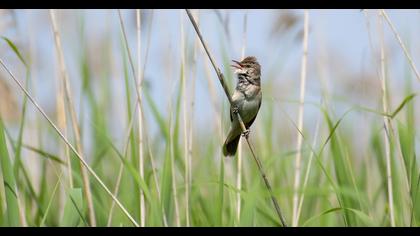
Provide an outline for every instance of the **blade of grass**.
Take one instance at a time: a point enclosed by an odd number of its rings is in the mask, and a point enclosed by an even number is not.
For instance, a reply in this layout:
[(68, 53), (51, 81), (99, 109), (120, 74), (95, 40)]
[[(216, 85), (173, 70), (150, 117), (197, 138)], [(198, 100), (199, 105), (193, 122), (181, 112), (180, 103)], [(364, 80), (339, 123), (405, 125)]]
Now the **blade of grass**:
[(31, 146), (26, 144), (22, 144), (22, 148), (23, 147), (38, 154), (43, 157), (47, 158), (62, 165), (66, 166), (67, 164), (67, 163), (59, 158), (59, 156), (52, 154), (38, 148), (34, 147)]
[(19, 213), (19, 205), (17, 195), (16, 179), (13, 173), (13, 166), (10, 159), (5, 137), (4, 132), (4, 126), (2, 118), (0, 116), (0, 162), (2, 170), (3, 176), (3, 182), (5, 191), (6, 203), (7, 211), (8, 225), (13, 227), (20, 226)]
[[(17, 143), (15, 147), (15, 157), (14, 172), (17, 179), (19, 175), (19, 169), (23, 169), (25, 175), (27, 175), (26, 171), (21, 160), (22, 141), (26, 115), (27, 99), (25, 96), (23, 99), (23, 103), (22, 107), (20, 124)], [(24, 65), (26, 70), (25, 71), (26, 75), (25, 80), (25, 86), (27, 89), (29, 85), (30, 71), (28, 65), (22, 56), (18, 48), (11, 40), (6, 37), (2, 36), (1, 38), (5, 40), (10, 48), (12, 49), (15, 54)], [(24, 216), (24, 208), (20, 207), (20, 218), (23, 227), (27, 226), (26, 220)], [(32, 186), (30, 182), (27, 183)]]
[(45, 226), (45, 222), (49, 212), (51, 206), (54, 198), (55, 196), (61, 181), (62, 174), (61, 172), (58, 180), (55, 186), (49, 202), (48, 203), (48, 204), (42, 219), (39, 225), (40, 227)]
[(13, 50), (15, 54), (24, 65), (26, 68), (27, 69), (28, 69), (28, 65), (24, 59), (17, 46), (8, 38), (4, 36), (1, 36), (2, 39), (6, 41), (9, 47)]
[(333, 208), (326, 210), (320, 214), (309, 219), (301, 226), (305, 226), (307, 225), (318, 218), (319, 218), (328, 214), (333, 213), (339, 211), (348, 211), (352, 213), (360, 219), (363, 221), (366, 226), (373, 226), (377, 225), (371, 218), (364, 213), (356, 209), (348, 208), (336, 207), (338, 208)]
[(82, 211), (83, 207), (83, 203), (82, 192), (80, 188), (74, 188), (69, 190), (69, 192), (67, 201), (65, 205), (64, 214), (61, 222), (61, 226), (70, 227), (74, 227), (78, 226), (81, 222), (80, 219), (86, 225), (88, 225), (88, 222), (84, 219)]

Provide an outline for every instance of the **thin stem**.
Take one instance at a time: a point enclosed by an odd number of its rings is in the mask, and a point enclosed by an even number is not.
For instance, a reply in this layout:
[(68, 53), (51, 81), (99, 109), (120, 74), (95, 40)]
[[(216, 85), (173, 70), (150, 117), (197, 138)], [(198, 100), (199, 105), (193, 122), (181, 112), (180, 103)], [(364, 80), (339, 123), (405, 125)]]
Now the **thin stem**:
[[(64, 91), (64, 87), (62, 81), (61, 83), (58, 76), (54, 78), (56, 78), (57, 84), (56, 84), (58, 92), (57, 96), (56, 103), (57, 118), (58, 126), (65, 136), (67, 136), (67, 125), (65, 109)], [(60, 154), (65, 156), (66, 161), (67, 165), (67, 172), (69, 184), (70, 188), (73, 188), (73, 180), (72, 167), (70, 157), (70, 151), (68, 146), (63, 144), (64, 148), (64, 154), (61, 152), (63, 152), (62, 148), (58, 149), (60, 150)]]
[[(193, 136), (193, 128), (194, 112), (195, 100), (194, 102), (195, 96), (195, 84), (197, 73), (197, 55), (199, 43), (197, 38), (196, 37), (194, 41), (193, 52), (193, 63), (192, 70), (193, 68), (192, 74), (191, 81), (192, 79), (191, 86), (191, 91), (190, 112), (189, 133), (188, 142), (189, 146), (188, 147), (188, 180), (189, 186), (193, 186), (192, 185), (192, 158)], [(196, 15), (197, 21), (199, 24), (199, 10), (196, 10)], [(191, 192), (191, 187), (189, 191)], [(189, 225), (191, 224), (190, 222)]]
[[(140, 11), (138, 8), (136, 11), (137, 46), (137, 85), (139, 93), (139, 98), (141, 98), (141, 83), (142, 81), (141, 64), (141, 21)], [(144, 168), (143, 135), (143, 128), (142, 111), (142, 107), (141, 102), (137, 103), (139, 112), (138, 119), (139, 144), (139, 173), (141, 178), (144, 179)], [(144, 192), (140, 187), (140, 223), (141, 227), (145, 227), (145, 220), (146, 218)]]
[[(130, 139), (130, 135), (133, 125), (134, 118), (138, 107), (136, 102), (136, 104), (133, 114), (131, 117), (129, 124), (128, 130), (126, 135), (123, 153), (124, 156), (122, 157), (126, 157), (127, 155), (128, 148)], [(119, 190), (123, 172), (124, 166), (124, 162), (121, 162), (119, 169), (118, 176), (116, 182), (116, 183), (113, 194), (116, 196), (118, 195)], [(110, 227), (111, 225), (113, 215), (113, 211), (115, 206), (115, 202), (113, 201), (112, 201), (110, 209), (108, 216), (107, 226)]]
[[(153, 176), (156, 187), (157, 194), (158, 198), (158, 202), (162, 203), (161, 199), (161, 195), (159, 182), (157, 176), (156, 169), (157, 169), (151, 149), (150, 141), (148, 140), (148, 136), (146, 135), (146, 141), (148, 145), (148, 155), (149, 153), (151, 163)], [(162, 213), (163, 223), (165, 227), (168, 227), (167, 219), (165, 211), (163, 204), (161, 205)], [(145, 134), (148, 134), (147, 133), (147, 126), (145, 126)]]
[[(310, 171), (312, 166), (312, 162), (314, 154), (314, 152), (311, 152), (307, 166), (307, 169), (305, 175), (304, 182), (302, 188), (302, 193), (299, 200), (299, 203), (297, 211), (296, 220), (296, 227), (298, 224), (302, 206), (303, 204), (305, 194), (305, 191), (309, 178)], [(316, 130), (315, 129), (314, 140), (312, 146), (315, 147), (317, 140), (318, 136), (319, 138), (318, 132), (319, 134), (320, 120), (320, 116), (317, 121)]]
[(186, 11), (193, 25), (198, 36), (213, 67), (218, 77), (220, 83), (221, 83), (225, 93), (230, 103), (232, 104), (232, 98), (231, 98), (229, 90), (226, 84), (225, 83), (224, 76), (219, 68), (217, 67), (215, 62), (207, 47), (205, 42), (198, 28), (198, 26), (196, 22), (188, 9), (186, 9)]
[[(138, 66), (139, 71), (136, 74), (136, 72), (130, 50), (123, 20), (121, 12), (122, 11), (118, 9), (118, 13), (121, 29), (127, 52), (130, 65), (131, 70), (132, 69), (134, 84), (135, 82), (135, 89), (137, 97), (137, 104), (139, 111), (139, 135), (143, 134), (142, 133), (141, 129), (143, 128), (141, 115), (142, 113), (142, 102), (140, 90), (141, 90), (142, 83), (142, 79), (139, 77), (141, 72), (140, 70), (140, 66)], [(141, 160), (139, 161), (140, 176), (143, 180), (144, 176), (143, 169), (143, 164), (140, 164), (141, 163), (143, 162), (143, 152), (142, 147), (143, 145), (141, 145), (139, 153), (139, 157), (141, 154)], [(146, 207), (141, 207), (141, 222), (141, 226), (144, 226), (145, 220), (146, 219), (142, 217), (145, 213), (146, 212), (142, 210)], [(144, 204), (144, 194), (141, 188), (139, 186), (140, 190), (140, 205), (142, 205), (142, 200), (141, 196), (143, 196), (143, 206)], [(141, 135), (139, 138), (139, 142), (142, 144), (143, 142)], [(141, 22), (138, 22), (138, 27), (140, 27), (139, 24)], [(140, 50), (138, 47), (138, 52), (139, 54)], [(140, 56), (138, 59), (140, 64)]]
[[(301, 71), (300, 86), (300, 98), (298, 120), (298, 128), (301, 132), (303, 129), (304, 104), (305, 100), (305, 90), (307, 67), (308, 42), (309, 17), (309, 13), (307, 9), (304, 12), (304, 22), (303, 45), (303, 50)], [(299, 189), (301, 177), (301, 173), (302, 143), (303, 139), (301, 134), (298, 131), (297, 136), (297, 150), (295, 162), (294, 190), (293, 203), (293, 211), (292, 226), (296, 227), (298, 223), (298, 207)]]
[[(238, 191), (236, 194), (236, 218), (238, 225), (240, 221), (241, 207), (241, 196), (240, 191), (242, 188), (242, 142), (239, 142), (238, 147), (237, 166), (236, 187)], [(248, 12), (247, 9), (244, 15), (243, 30), (243, 41), (241, 53), (241, 60), (245, 58), (246, 43), (247, 27), (247, 20)]]
[[(132, 69), (134, 84), (136, 85), (135, 88), (136, 94), (140, 104), (142, 104), (141, 101), (142, 101), (141, 98), (138, 84), (137, 80), (137, 76), (133, 60), (131, 54), (125, 29), (124, 23), (122, 17), (121, 12), (118, 8), (119, 22), (120, 20), (121, 29), (127, 52), (130, 65), (131, 70)], [(141, 83), (140, 84), (141, 86)]]
[(111, 192), (97, 175), (93, 170), (86, 162), (79, 153), (68, 140), (61, 132), (48, 116), (29, 93), (18, 80), (4, 63), (2, 59), (0, 59), (0, 63), (3, 67), (8, 73), (14, 81), (25, 94), (31, 102), (48, 122), (62, 139), (70, 148), (71, 150), (79, 160), (86, 168), (97, 181), (100, 185), (107, 193), (118, 205), (123, 212), (135, 226), (139, 226), (138, 224), (120, 202)]
[[(190, 10), (186, 9), (186, 12), (190, 20), (193, 25), (196, 32), (214, 68), (221, 84), (230, 103), (232, 106), (232, 99), (228, 88), (224, 81), (224, 77), (220, 69), (216, 65), (213, 58), (210, 53), (203, 39), (199, 30), (196, 22), (191, 14)], [(287, 226), (277, 201), (272, 191), (271, 186), (264, 172), (260, 161), (255, 154), (253, 149), (249, 141), (248, 137), (245, 137), (253, 157), (258, 167), (260, 173), (269, 192), (270, 192), (271, 198), (275, 207), (276, 212), (283, 226)], [(241, 126), (243, 133), (246, 129), (241, 117), (240, 117), (239, 113), (236, 113), (239, 122)]]
[[(157, 169), (155, 164), (154, 157), (152, 152), (150, 143), (148, 139), (148, 135), (147, 126), (143, 126), (145, 136), (145, 140), (148, 145), (148, 153), (150, 157), (150, 161), (152, 169), (152, 172), (156, 187), (156, 189), (158, 197), (158, 202), (161, 202), (161, 199), (160, 188), (157, 176), (156, 169)], [(144, 76), (146, 68), (148, 62), (150, 45), (151, 42), (152, 28), (154, 11), (152, 8), (149, 22), (148, 33), (147, 44), (145, 56), (142, 73), (142, 78), (143, 78), (141, 83), (142, 85), (145, 76)], [(167, 220), (164, 207), (163, 208), (163, 204), (161, 207), (162, 211), (162, 216), (163, 224), (166, 228), (168, 225)], [(144, 123), (146, 123), (146, 120), (144, 116), (144, 113), (142, 113), (143, 119)]]
[[(180, 228), (180, 221), (179, 206), (177, 198), (177, 189), (176, 182), (175, 163), (174, 144), (173, 137), (174, 127), (172, 127), (172, 114), (170, 117), (170, 136), (169, 140), (170, 150), (171, 173), (172, 177), (171, 179), (173, 199), (174, 199), (175, 217), (176, 226)], [(171, 107), (170, 110), (172, 110)]]
[(383, 8), (382, 10), (380, 10), (386, 21), (392, 30), (395, 36), (405, 55), (416, 76), (416, 77), (420, 82), (420, 75), (406, 47), (397, 31), (395, 27), (388, 16), (388, 15)]
[(184, 149), (185, 177), (185, 210), (186, 224), (187, 228), (190, 224), (189, 205), (190, 198), (189, 169), (190, 169), (189, 165), (190, 161), (189, 162), (188, 145), (189, 145), (187, 121), (187, 101), (186, 78), (185, 73), (186, 75), (185, 62), (185, 44), (184, 25), (182, 11), (181, 9), (180, 14), (180, 31), (181, 38), (180, 42), (181, 42), (180, 48), (181, 52), (181, 83), (183, 94), (182, 93), (183, 121)]
[[(388, 188), (388, 194), (390, 221), (392, 227), (395, 227), (395, 220), (393, 198), (392, 174), (391, 167), (391, 152), (390, 147), (391, 143), (390, 136), (389, 132), (391, 132), (390, 127), (390, 118), (384, 115), (384, 124), (385, 128), (384, 137), (386, 157), (387, 184)], [(385, 55), (383, 37), (383, 12), (379, 11), (379, 21), (380, 45), (381, 47), (380, 52), (381, 72), (381, 76), (382, 96), (383, 110), (384, 114), (388, 114), (387, 88), (386, 80), (385, 67)]]
[[(54, 33), (55, 44), (57, 52), (59, 59), (61, 73), (63, 77), (63, 81), (65, 92), (67, 102), (69, 107), (71, 120), (76, 142), (76, 147), (79, 153), (83, 156), (83, 149), (82, 147), (80, 131), (77, 123), (77, 119), (75, 111), (69, 81), (69, 77), (65, 66), (64, 55), (61, 44), (61, 42), (54, 10), (50, 9), (50, 17)], [(81, 163), (80, 163), (84, 194), (86, 198), (87, 202), (87, 206), (89, 215), (89, 220), (90, 226), (96, 226), (96, 220), (93, 202), (89, 179), (86, 170)]]

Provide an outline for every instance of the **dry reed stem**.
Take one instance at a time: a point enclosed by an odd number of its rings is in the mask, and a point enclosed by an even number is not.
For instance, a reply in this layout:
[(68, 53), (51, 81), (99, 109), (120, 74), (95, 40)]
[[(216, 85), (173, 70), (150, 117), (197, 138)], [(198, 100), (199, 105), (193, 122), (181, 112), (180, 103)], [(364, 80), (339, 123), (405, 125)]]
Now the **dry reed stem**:
[[(154, 180), (156, 188), (157, 193), (158, 201), (161, 202), (161, 196), (159, 182), (157, 176), (156, 169), (157, 169), (152, 152), (150, 143), (147, 136), (148, 132), (147, 130), (147, 126), (143, 126), (144, 132), (144, 134), (148, 148), (148, 153), (150, 157), (151, 165), (152, 169), (152, 173)], [(149, 52), (151, 39), (154, 10), (152, 10), (149, 22), (148, 34), (146, 51), (145, 56), (142, 73), (142, 77), (143, 79), (141, 84), (142, 84), (145, 77), (145, 72), (148, 61)], [(167, 227), (168, 225), (164, 208), (162, 205), (162, 218), (164, 226)], [(143, 117), (143, 121), (145, 121), (145, 118), (143, 113), (141, 114)]]
[[(54, 33), (54, 37), (56, 49), (59, 58), (60, 70), (63, 77), (63, 81), (65, 92), (66, 99), (69, 107), (71, 120), (76, 142), (76, 147), (82, 158), (83, 158), (83, 152), (79, 128), (77, 122), (77, 117), (74, 109), (75, 109), (73, 102), (70, 86), (69, 77), (66, 69), (63, 50), (62, 48), (60, 35), (58, 31), (58, 27), (56, 19), (54, 10), (50, 9), (49, 11), (53, 29)], [(89, 179), (88, 175), (85, 169), (81, 163), (80, 164), (81, 171), (83, 183), (83, 191), (87, 201), (87, 204), (89, 219), (90, 226), (96, 226), (96, 220), (93, 202)]]
[[(140, 91), (141, 89), (141, 85), (140, 72), (139, 70), (136, 74), (136, 71), (133, 60), (131, 54), (125, 29), (124, 23), (122, 17), (121, 11), (122, 10), (118, 9), (118, 13), (121, 29), (127, 52), (130, 65), (131, 70), (132, 69), (135, 91), (136, 91), (137, 99), (136, 106), (138, 106), (139, 112), (139, 135), (143, 133), (141, 131), (142, 127), (142, 120), (141, 116), (142, 100)], [(144, 202), (144, 194), (140, 186), (139, 185), (140, 194), (140, 207)], [(143, 169), (143, 160), (142, 160), (143, 155), (139, 161), (139, 171), (141, 170)], [(142, 215), (141, 213), (141, 226), (144, 226), (145, 221), (145, 217), (143, 220)], [(141, 175), (142, 173), (143, 175), (143, 171), (141, 171), (140, 175), (142, 179), (145, 177)], [(139, 157), (140, 156), (142, 152), (144, 150), (139, 150)], [(143, 142), (141, 137), (139, 137), (139, 142)], [(140, 211), (144, 213), (142, 209), (145, 207), (141, 207)], [(139, 48), (138, 50), (138, 54), (140, 52)], [(141, 200), (142, 198), (141, 196), (143, 196), (143, 201)], [(140, 66), (138, 66), (138, 69), (140, 69)], [(137, 59), (140, 61), (140, 58)]]
[[(65, 136), (67, 136), (67, 124), (65, 112), (64, 92), (64, 88), (62, 83), (58, 79), (58, 77), (56, 77), (58, 89), (58, 93), (56, 101), (57, 101), (56, 106), (57, 114), (58, 126)], [(64, 155), (66, 159), (67, 167), (67, 172), (69, 184), (70, 188), (73, 188), (73, 180), (72, 167), (70, 157), (70, 151), (67, 145), (63, 145), (64, 147)], [(61, 154), (62, 150), (60, 147), (60, 152)]]
[(126, 35), (124, 23), (122, 17), (121, 12), (118, 8), (118, 13), (121, 29), (127, 52), (130, 66), (131, 70), (132, 69), (134, 84), (137, 86), (134, 86), (136, 91), (137, 99), (138, 100), (140, 104), (142, 104), (142, 100), (140, 94), (137, 78), (136, 70), (134, 64), (131, 54), (129, 46), (127, 37)]
[[(190, 110), (189, 135), (188, 140), (189, 145), (188, 148), (188, 182), (191, 187), (192, 183), (192, 158), (193, 136), (193, 125), (194, 117), (195, 95), (195, 85), (197, 74), (197, 55), (199, 43), (197, 38), (196, 37), (194, 41), (193, 52), (193, 63), (192, 67), (191, 88), (190, 95), (191, 93)], [(199, 10), (196, 10), (195, 15), (196, 15), (197, 23), (199, 23)], [(190, 190), (191, 192), (191, 188), (190, 186)]]
[[(395, 138), (395, 132), (391, 122), (390, 130), (392, 137), (396, 142), (395, 146), (396, 145), (398, 149), (398, 153), (403, 167), (405, 170), (406, 172), (406, 167), (404, 164), (403, 156), (401, 146), (399, 142), (400, 140), (397, 138)], [(370, 29), (369, 19), (367, 13), (368, 10), (364, 10), (365, 17), (366, 19), (366, 23), (368, 31), (369, 41), (369, 45), (372, 51), (373, 51), (373, 44), (371, 38), (372, 38), (371, 34)], [(410, 191), (409, 180), (407, 175), (405, 179), (405, 184), (408, 192)], [(380, 67), (380, 66), (377, 62), (376, 64), (376, 68)], [(411, 198), (407, 201), (410, 201), (411, 205), (413, 203)], [(378, 71), (378, 77), (380, 77), (380, 73)]]
[[(205, 43), (199, 30), (196, 22), (191, 14), (190, 10), (186, 9), (186, 12), (190, 20), (193, 25), (196, 32), (206, 52), (208, 57), (210, 60), (212, 65), (215, 70), (219, 80), (231, 105), (232, 105), (232, 99), (230, 95), (229, 89), (225, 83), (224, 76), (216, 65), (213, 58), (208, 49)], [(258, 157), (256, 156), (247, 136), (246, 135), (246, 140), (259, 171), (269, 192), (277, 214), (283, 226), (287, 226), (278, 204), (277, 200), (274, 195), (270, 184), (263, 169), (262, 165)], [(241, 126), (242, 132), (246, 131), (246, 128), (239, 113), (235, 113)]]
[[(137, 43), (137, 85), (139, 93), (139, 100), (141, 101), (141, 85), (142, 81), (141, 64), (141, 21), (140, 10), (136, 8), (136, 21)], [(144, 166), (143, 143), (143, 133), (142, 106), (141, 102), (137, 103), (139, 112), (138, 119), (139, 144), (139, 173), (141, 178), (144, 179)], [(146, 220), (145, 213), (146, 215), (145, 206), (145, 198), (143, 190), (140, 187), (140, 226), (143, 227), (145, 226), (145, 218)]]
[[(390, 221), (392, 227), (395, 227), (395, 220), (393, 198), (392, 173), (391, 168), (391, 152), (390, 147), (391, 143), (390, 136), (391, 129), (390, 131), (391, 122), (389, 117), (383, 116), (385, 129), (384, 136), (386, 159), (387, 182), (388, 190), (388, 194)], [(384, 47), (383, 24), (383, 12), (379, 11), (378, 15), (379, 19), (378, 23), (378, 27), (380, 35), (380, 50), (381, 74), (382, 97), (383, 110), (384, 114), (388, 114), (387, 88), (385, 69), (385, 51)]]
[(170, 107), (169, 109), (170, 117), (169, 121), (170, 127), (169, 126), (170, 132), (169, 142), (170, 152), (171, 173), (172, 176), (171, 181), (172, 193), (174, 202), (175, 214), (175, 218), (176, 226), (179, 227), (181, 226), (180, 220), (179, 207), (177, 196), (176, 176), (175, 169), (175, 160), (174, 147), (173, 136), (174, 128), (172, 124), (172, 104), (170, 101)]
[[(151, 163), (153, 176), (156, 187), (157, 194), (158, 198), (158, 202), (162, 203), (161, 202), (161, 196), (160, 187), (156, 172), (157, 167), (156, 166), (152, 152), (150, 142), (147, 135), (145, 135), (146, 141), (146, 142), (148, 145), (148, 155), (149, 153)], [(163, 223), (165, 227), (169, 227), (168, 226), (167, 220), (164, 207), (162, 204), (162, 217)], [(148, 134), (147, 130), (147, 126), (144, 126), (144, 133), (147, 134)], [(145, 120), (144, 116), (143, 119), (144, 120)]]
[[(236, 194), (236, 217), (237, 223), (238, 225), (240, 221), (241, 207), (241, 195), (240, 191), (242, 188), (242, 177), (241, 179), (242, 173), (242, 142), (239, 142), (238, 146), (237, 165), (236, 187), (237, 190), (239, 190)], [(243, 42), (241, 52), (241, 60), (245, 58), (246, 43), (247, 29), (247, 21), (248, 11), (246, 10), (244, 15), (243, 30)]]
[(185, 174), (185, 208), (186, 226), (188, 227), (190, 224), (189, 207), (190, 189), (189, 178), (190, 180), (189, 173), (189, 162), (188, 145), (189, 138), (188, 140), (187, 107), (187, 96), (186, 83), (185, 54), (185, 43), (184, 26), (182, 10), (180, 10), (180, 34), (181, 38), (180, 43), (181, 43), (180, 47), (181, 53), (180, 51), (181, 59), (181, 79), (182, 93), (183, 91), (182, 98), (183, 120), (184, 149)]
[(382, 10), (380, 10), (386, 21), (392, 30), (395, 36), (405, 55), (411, 67), (416, 76), (416, 77), (420, 82), (420, 75), (407, 49), (402, 40), (395, 27), (388, 16), (388, 15), (383, 8)]
[(0, 63), (14, 81), (25, 94), (31, 102), (41, 114), (48, 122), (62, 139), (70, 148), (71, 150), (79, 160), (86, 168), (100, 185), (107, 193), (118, 205), (123, 212), (135, 226), (139, 226), (137, 222), (133, 218), (120, 202), (111, 192), (93, 170), (86, 162), (79, 153), (62, 133), (49, 117), (29, 93), (18, 80), (4, 63), (2, 59), (0, 59)]
[[(309, 18), (309, 13), (306, 8), (304, 11), (304, 21), (303, 44), (303, 51), (301, 68), (300, 89), (300, 98), (298, 120), (298, 128), (301, 132), (303, 129), (304, 104), (305, 100), (305, 89), (307, 69), (308, 40)], [(302, 144), (303, 138), (299, 131), (297, 134), (297, 150), (295, 162), (294, 190), (293, 203), (293, 211), (292, 226), (296, 227), (298, 223), (298, 209), (299, 189), (301, 177), (301, 172)]]

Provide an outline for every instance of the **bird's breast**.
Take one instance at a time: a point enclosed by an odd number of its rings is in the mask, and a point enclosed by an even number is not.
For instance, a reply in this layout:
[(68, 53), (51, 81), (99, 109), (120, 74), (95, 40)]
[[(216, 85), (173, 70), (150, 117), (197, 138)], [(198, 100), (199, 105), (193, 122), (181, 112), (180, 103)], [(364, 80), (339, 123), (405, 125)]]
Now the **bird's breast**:
[[(261, 91), (259, 88), (253, 88), (249, 87), (246, 91), (242, 91), (236, 90), (235, 91), (232, 97), (232, 99), (233, 105), (238, 107), (239, 108), (239, 112), (243, 121), (247, 123), (254, 118), (257, 114), (259, 109), (262, 96)], [(252, 86), (254, 85), (249, 85)]]

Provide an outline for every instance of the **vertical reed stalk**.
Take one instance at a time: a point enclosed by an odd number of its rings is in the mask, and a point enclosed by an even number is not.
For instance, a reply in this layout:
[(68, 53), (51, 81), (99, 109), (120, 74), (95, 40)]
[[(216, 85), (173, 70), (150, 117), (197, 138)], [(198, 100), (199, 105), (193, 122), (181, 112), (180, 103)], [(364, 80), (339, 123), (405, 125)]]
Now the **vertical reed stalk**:
[[(194, 41), (193, 52), (193, 59), (191, 83), (191, 88), (190, 95), (191, 93), (190, 110), (189, 135), (188, 140), (188, 178), (187, 180), (190, 187), (189, 186), (189, 191), (191, 191), (192, 179), (192, 158), (193, 136), (193, 125), (194, 117), (195, 95), (195, 85), (197, 73), (197, 54), (199, 43), (197, 38), (196, 37)], [(199, 24), (199, 11), (197, 8), (195, 16), (197, 20), (197, 24)], [(189, 221), (188, 226), (192, 225)], [(190, 207), (189, 206), (188, 211), (189, 213), (190, 209)]]
[[(298, 226), (299, 220), (300, 215), (304, 199), (305, 194), (305, 191), (309, 178), (310, 171), (312, 166), (312, 163), (314, 152), (311, 152), (307, 166), (307, 169), (305, 175), (304, 182), (302, 188), (302, 193), (300, 197), (299, 202), (296, 218), (296, 226)], [(318, 139), (319, 134), (320, 120), (321, 120), (319, 116), (317, 123), (315, 132), (314, 136), (314, 140), (312, 145), (314, 148), (316, 144)]]
[[(176, 182), (175, 163), (175, 157), (174, 148), (175, 150), (173, 138), (174, 129), (172, 126), (172, 116), (171, 114), (170, 123), (170, 137), (169, 141), (170, 151), (171, 173), (172, 177), (171, 179), (172, 187), (172, 191), (174, 202), (175, 214), (175, 218), (176, 226), (180, 228), (180, 221), (179, 206), (177, 198), (177, 189)], [(170, 111), (172, 110), (171, 108)]]
[[(147, 126), (144, 126), (144, 130), (146, 142), (148, 145), (148, 155), (149, 153), (151, 163), (153, 176), (156, 187), (156, 188), (158, 199), (157, 199), (160, 204), (161, 202), (161, 194), (159, 182), (157, 176), (156, 169), (157, 169), (153, 155), (152, 151), (151, 150), (151, 145), (147, 135), (145, 134), (148, 134), (147, 130)], [(162, 207), (162, 218), (164, 226), (167, 227), (168, 225), (165, 210), (163, 204)], [(145, 120), (144, 118), (143, 116), (143, 120)]]
[[(83, 154), (80, 132), (77, 122), (77, 117), (75, 113), (73, 101), (71, 93), (68, 74), (65, 65), (64, 56), (61, 44), (61, 41), (55, 16), (54, 10), (50, 9), (49, 11), (53, 29), (56, 49), (59, 60), (61, 74), (63, 77), (63, 81), (65, 92), (67, 102), (69, 107), (71, 118), (72, 125), (75, 137), (77, 150), (80, 155), (84, 160)], [(92, 196), (90, 187), (89, 178), (87, 172), (82, 163), (80, 163), (82, 177), (83, 183), (83, 191), (87, 201), (87, 204), (89, 219), (90, 226), (96, 226), (95, 214)]]
[[(157, 168), (154, 159), (151, 149), (150, 144), (146, 135), (146, 140), (148, 144), (148, 153), (150, 157), (151, 161), (152, 171), (154, 180), (156, 187), (157, 195), (158, 199), (157, 199), (160, 204), (161, 202), (161, 195), (159, 182), (157, 176), (156, 170)], [(161, 205), (162, 217), (163, 225), (168, 228), (168, 224), (166, 215), (165, 210), (163, 205)], [(146, 130), (146, 126), (145, 129), (145, 133), (147, 133)]]
[(300, 86), (300, 100), (299, 104), (298, 125), (299, 130), (297, 134), (297, 152), (295, 162), (294, 190), (293, 203), (293, 209), (292, 226), (296, 227), (298, 223), (298, 210), (299, 188), (300, 186), (301, 172), (302, 144), (303, 138), (300, 132), (304, 132), (303, 131), (303, 123), (304, 109), (305, 93), (305, 89), (307, 66), (308, 40), (309, 22), (309, 13), (307, 9), (304, 10), (304, 21), (303, 44), (303, 50), (301, 71)]
[[(392, 122), (388, 116), (384, 116), (384, 128), (385, 126), (384, 138), (386, 157), (387, 184), (388, 188), (388, 196), (389, 208), (390, 222), (392, 227), (395, 227), (395, 221), (393, 197), (392, 175), (391, 166), (391, 152), (390, 148), (391, 142), (390, 137), (391, 139), (391, 131), (390, 127)], [(382, 98), (383, 110), (384, 114), (388, 114), (387, 86), (386, 80), (385, 67), (385, 51), (384, 46), (383, 23), (383, 12), (379, 11), (379, 23), (378, 21), (380, 44), (380, 53), (381, 73), (380, 73), (382, 92)]]
[[(161, 197), (159, 181), (158, 180), (156, 170), (157, 169), (152, 151), (150, 142), (147, 135), (148, 134), (147, 127), (148, 126), (143, 125), (143, 129), (146, 143), (148, 144), (148, 153), (150, 157), (151, 164), (153, 177), (155, 182), (158, 199), (158, 202), (161, 202)], [(148, 59), (151, 40), (152, 30), (153, 20), (154, 10), (151, 10), (151, 16), (149, 22), (148, 34), (146, 51), (145, 56), (142, 73), (143, 83), (147, 62), (148, 64)], [(167, 227), (168, 225), (164, 207), (162, 205), (162, 218), (164, 226)], [(146, 123), (145, 120), (144, 114), (142, 113), (144, 123)]]
[(186, 224), (187, 228), (190, 224), (189, 205), (190, 198), (189, 169), (190, 169), (189, 165), (190, 161), (189, 162), (188, 145), (189, 147), (187, 116), (187, 95), (186, 82), (185, 55), (185, 42), (184, 27), (182, 10), (180, 10), (180, 31), (181, 38), (180, 42), (181, 42), (180, 48), (181, 52), (181, 83), (183, 94), (182, 93), (183, 120), (183, 124), (184, 146), (184, 151), (185, 173), (185, 212)]
[[(139, 173), (141, 178), (144, 179), (144, 158), (143, 153), (144, 155), (143, 148), (143, 123), (142, 116), (141, 93), (141, 85), (142, 81), (141, 64), (141, 22), (140, 9), (136, 9), (136, 21), (137, 43), (137, 85), (139, 93), (138, 111), (138, 118), (139, 140)], [(146, 217), (144, 193), (140, 187), (140, 226), (143, 227), (145, 226), (145, 221)]]
[[(236, 194), (236, 217), (237, 223), (238, 225), (240, 221), (241, 207), (241, 195), (240, 191), (242, 188), (242, 142), (239, 142), (238, 147), (237, 166), (236, 187), (238, 191)], [(243, 40), (241, 52), (241, 60), (245, 58), (246, 43), (247, 29), (247, 21), (248, 11), (246, 10), (244, 15), (243, 28)]]

